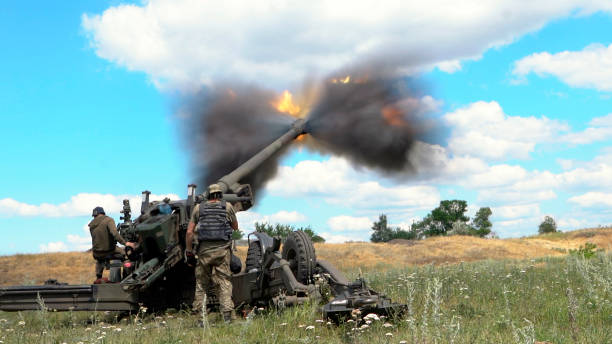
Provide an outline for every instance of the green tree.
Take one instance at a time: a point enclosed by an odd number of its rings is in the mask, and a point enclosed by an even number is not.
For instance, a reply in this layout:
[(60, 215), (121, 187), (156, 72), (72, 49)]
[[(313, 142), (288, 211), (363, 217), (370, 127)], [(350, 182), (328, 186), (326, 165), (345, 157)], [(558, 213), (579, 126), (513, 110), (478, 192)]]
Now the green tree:
[(325, 239), (322, 237), (316, 234), (310, 227), (305, 227), (307, 228), (300, 228), (297, 230), (302, 230), (308, 235), (309, 235), (313, 243), (321, 243), (325, 242)]
[(243, 238), (244, 234), (245, 233), (241, 231), (242, 230), (232, 231), (232, 240), (239, 240)]
[(371, 228), (374, 231), (371, 236), (370, 240), (373, 242), (386, 242), (392, 239), (392, 229), (388, 227), (387, 221), (387, 217), (385, 214), (381, 214), (378, 221), (374, 222)]
[(312, 241), (317, 243), (320, 242), (325, 242), (324, 238), (316, 234), (309, 226), (305, 227), (301, 227), (295, 228), (294, 226), (290, 225), (279, 224), (271, 225), (268, 223), (261, 223), (255, 222), (255, 230), (259, 232), (263, 232), (273, 237), (279, 237), (283, 240), (287, 237), (289, 233), (293, 231), (300, 230), (304, 231), (306, 234), (310, 236)]
[(557, 230), (557, 226), (555, 220), (551, 217), (546, 215), (543, 221), (539, 226), (538, 233), (540, 234), (556, 232)]
[(458, 220), (453, 223), (452, 230), (448, 232), (447, 231), (447, 235), (460, 235), (475, 236), (476, 234), (476, 229), (472, 227), (472, 226), (465, 222), (461, 221)]
[(489, 218), (492, 214), (491, 208), (487, 207), (481, 207), (477, 212), (474, 217), (472, 221), (472, 226), (475, 230), (475, 234), (480, 237), (484, 237), (491, 233), (492, 224)]
[(381, 214), (378, 221), (374, 222), (372, 228), (374, 232), (372, 234), (370, 240), (373, 242), (387, 242), (394, 239), (402, 239), (411, 240), (416, 239), (417, 236), (415, 231), (412, 230), (408, 231), (403, 230), (398, 227), (393, 228), (388, 226), (387, 218), (385, 214)]
[(464, 215), (467, 209), (467, 202), (463, 200), (442, 200), (437, 208), (436, 208), (422, 220), (413, 224), (412, 226), (412, 230), (426, 237), (441, 235), (445, 235), (453, 229), (453, 223), (458, 222), (456, 221), (467, 223), (470, 218)]

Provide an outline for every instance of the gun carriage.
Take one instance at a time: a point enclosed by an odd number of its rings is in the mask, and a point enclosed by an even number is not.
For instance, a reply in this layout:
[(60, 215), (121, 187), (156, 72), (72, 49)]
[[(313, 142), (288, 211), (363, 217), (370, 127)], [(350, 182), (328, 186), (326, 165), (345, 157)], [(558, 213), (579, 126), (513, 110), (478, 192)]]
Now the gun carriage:
[[(196, 197), (196, 186), (190, 183), (186, 200), (149, 201), (149, 191), (144, 191), (140, 215), (132, 222), (129, 202), (124, 200), (121, 221), (117, 226), (120, 233), (126, 240), (138, 242), (137, 249), (126, 249), (128, 259), (124, 261), (122, 271), (111, 267), (111, 283), (84, 285), (68, 285), (52, 280), (41, 286), (12, 286), (0, 288), (0, 311), (39, 310), (41, 299), (48, 309), (60, 311), (137, 311), (142, 305), (154, 311), (172, 308), (178, 309), (190, 306), (194, 297), (195, 281), (194, 268), (186, 265), (183, 259), (185, 248), (185, 236), (192, 208), (202, 197)], [(360, 309), (363, 314), (372, 313), (392, 315), (402, 312), (406, 306), (392, 302), (386, 297), (367, 287), (363, 278), (351, 282), (330, 263), (316, 258), (315, 249), (308, 235), (301, 231), (294, 231), (286, 239), (282, 248), (280, 239), (270, 237), (265, 233), (255, 232), (248, 235), (248, 251), (243, 270), (233, 273), (233, 301), (237, 308), (274, 305), (281, 308), (302, 303), (311, 299), (320, 300), (324, 297), (322, 289), (331, 290), (332, 298), (322, 308), (325, 317), (338, 321), (344, 317), (349, 317), (354, 309)], [(239, 184), (241, 180), (279, 150), (305, 132), (306, 122), (298, 119), (288, 131), (236, 169), (223, 177), (217, 182), (223, 190), (223, 199), (232, 203), (237, 211), (248, 210), (253, 204), (253, 193), (249, 184)], [(216, 306), (214, 297), (209, 300), (208, 306), (212, 308)]]

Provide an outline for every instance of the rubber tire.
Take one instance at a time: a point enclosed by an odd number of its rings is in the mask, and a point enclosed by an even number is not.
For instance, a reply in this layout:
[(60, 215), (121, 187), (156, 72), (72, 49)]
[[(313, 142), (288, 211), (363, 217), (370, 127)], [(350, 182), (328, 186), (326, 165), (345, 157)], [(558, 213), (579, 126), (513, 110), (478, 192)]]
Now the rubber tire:
[(253, 269), (261, 270), (261, 266), (262, 252), (261, 245), (259, 241), (254, 241), (250, 243), (248, 248), (246, 260), (246, 267), (245, 272), (249, 272)]
[(315, 250), (310, 237), (304, 231), (295, 231), (290, 233), (285, 240), (282, 250), (282, 258), (286, 260), (290, 263), (291, 270), (298, 281), (303, 284), (309, 284), (312, 280), (312, 278), (316, 264), (316, 259)]

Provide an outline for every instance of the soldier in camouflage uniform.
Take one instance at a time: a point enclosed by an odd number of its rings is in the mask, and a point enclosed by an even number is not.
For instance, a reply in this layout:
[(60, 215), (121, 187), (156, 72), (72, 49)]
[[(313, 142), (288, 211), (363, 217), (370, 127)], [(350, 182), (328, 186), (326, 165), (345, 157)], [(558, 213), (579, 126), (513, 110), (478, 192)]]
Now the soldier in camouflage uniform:
[(106, 216), (103, 207), (95, 207), (92, 212), (93, 219), (88, 225), (90, 229), (90, 233), (92, 238), (92, 250), (93, 256), (96, 261), (95, 268), (95, 272), (97, 280), (93, 283), (101, 283), (101, 279), (106, 262), (111, 259), (122, 259), (125, 254), (123, 249), (116, 246), (117, 242), (125, 246), (135, 247), (133, 243), (125, 241), (118, 232), (114, 220), (110, 217)]
[(195, 255), (192, 249), (193, 235), (197, 233), (198, 242), (196, 270), (196, 287), (193, 307), (197, 312), (204, 307), (203, 302), (207, 287), (212, 283), (213, 287), (217, 290), (221, 313), (225, 322), (230, 322), (233, 312), (232, 289), (230, 265), (231, 255), (231, 238), (233, 230), (238, 230), (238, 224), (234, 210), (231, 204), (222, 199), (222, 191), (218, 184), (211, 184), (208, 190), (208, 200), (194, 207), (188, 227), (186, 238), (186, 260), (188, 264), (193, 264), (195, 260)]

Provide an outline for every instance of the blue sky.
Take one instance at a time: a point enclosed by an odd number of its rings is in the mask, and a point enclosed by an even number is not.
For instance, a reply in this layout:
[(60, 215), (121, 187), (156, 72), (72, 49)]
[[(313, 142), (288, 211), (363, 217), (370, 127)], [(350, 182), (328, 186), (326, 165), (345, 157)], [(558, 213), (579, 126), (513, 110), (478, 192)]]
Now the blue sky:
[[(610, 2), (540, 2), (519, 7), (511, 1), (493, 1), (476, 11), (469, 10), (477, 1), (450, 8), (432, 0), (425, 5), (398, 9), (386, 1), (356, 5), (319, 3), (293, 6), (264, 1), (246, 5), (239, 2), (190, 4), (185, 1), (152, 0), (145, 3), (82, 1), (50, 5), (45, 2), (19, 2), (0, 8), (0, 41), (4, 47), (0, 59), (0, 128), (2, 168), (0, 172), (0, 254), (85, 249), (90, 241), (84, 228), (94, 205), (103, 205), (117, 221), (122, 198), (136, 199), (145, 188), (160, 196), (183, 197), (191, 178), (185, 144), (174, 112), (177, 95), (229, 79), (251, 82), (279, 91), (296, 91), (304, 77), (318, 76), (393, 48), (395, 56), (420, 51), (428, 60), (415, 68), (429, 84), (433, 113), (446, 125), (448, 135), (437, 145), (426, 146), (438, 163), (436, 171), (422, 171), (419, 178), (397, 181), (351, 165), (346, 160), (297, 148), (284, 158), (278, 177), (270, 182), (256, 207), (239, 217), (243, 230), (250, 231), (254, 221), (282, 222), (311, 227), (331, 241), (368, 239), (370, 226), (380, 213), (387, 213), (392, 223), (405, 227), (434, 208), (441, 199), (467, 199), (472, 215), (479, 206), (492, 206), (494, 229), (502, 237), (534, 234), (544, 215), (552, 215), (564, 230), (612, 223), (612, 152), (609, 148), (612, 125), (612, 20)], [(375, 191), (382, 201), (372, 201), (359, 192)]]

